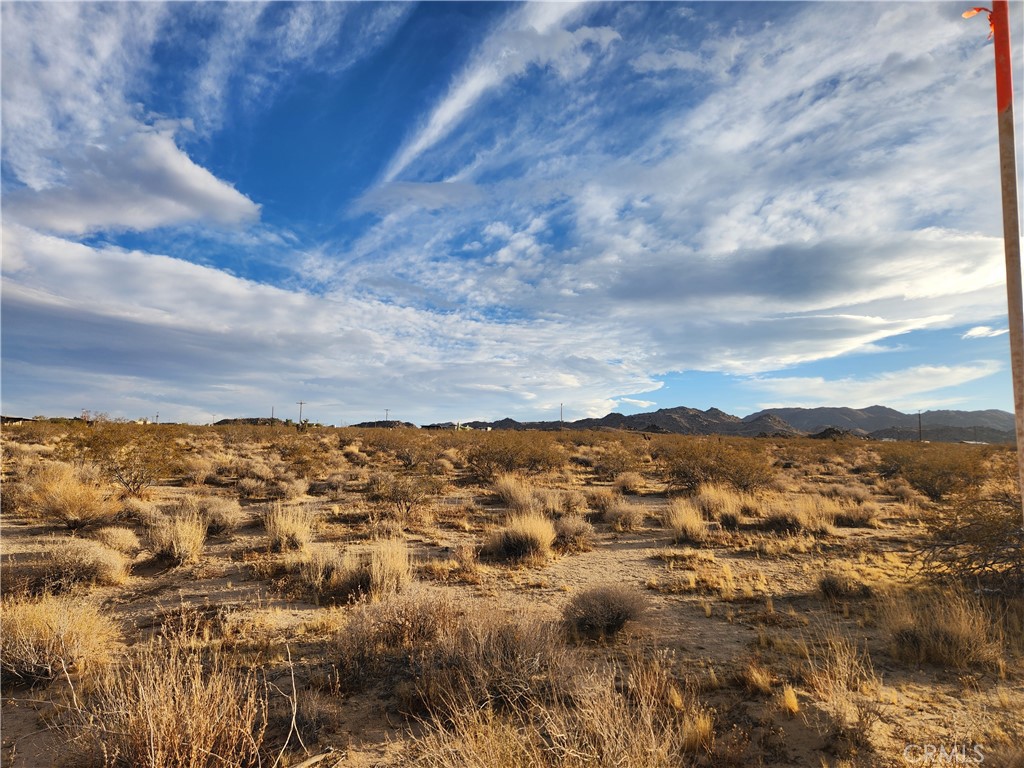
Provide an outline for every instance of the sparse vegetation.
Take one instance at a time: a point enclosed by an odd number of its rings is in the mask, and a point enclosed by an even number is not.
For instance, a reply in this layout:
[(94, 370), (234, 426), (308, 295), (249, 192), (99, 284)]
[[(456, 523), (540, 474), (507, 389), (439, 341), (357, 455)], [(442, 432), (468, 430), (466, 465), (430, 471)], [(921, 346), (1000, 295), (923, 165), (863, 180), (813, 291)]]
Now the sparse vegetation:
[[(6, 426), (3, 433), (2, 586), (3, 761), (100, 765), (294, 766), (340, 749), (353, 764), (623, 766), (875, 764), (902, 750), (904, 734), (921, 732), (927, 710), (927, 739), (981, 743), (994, 764), (1024, 737), (1018, 681), (1024, 673), (1024, 583), (1013, 454), (998, 447), (895, 445), (858, 440), (700, 438), (606, 430), (516, 433), (249, 425), (218, 427), (114, 425), (120, 447), (152, 439), (173, 459), (134, 495), (101, 464), (85, 424)], [(934, 472), (958, 455), (979, 474), (926, 498), (923, 466)], [(232, 722), (199, 722), (195, 712), (224, 712)], [(873, 672), (872, 659), (884, 661), (884, 680)]]

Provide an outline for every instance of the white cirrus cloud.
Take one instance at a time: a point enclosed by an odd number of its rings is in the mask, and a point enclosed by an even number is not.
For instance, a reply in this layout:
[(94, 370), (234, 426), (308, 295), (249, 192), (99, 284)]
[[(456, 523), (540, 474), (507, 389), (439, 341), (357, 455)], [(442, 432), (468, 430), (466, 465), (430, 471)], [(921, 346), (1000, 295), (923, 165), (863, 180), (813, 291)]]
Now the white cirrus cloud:
[(443, 139), (484, 96), (509, 80), (523, 74), (531, 64), (551, 68), (564, 78), (570, 78), (584, 70), (591, 62), (586, 47), (591, 44), (602, 50), (619, 36), (611, 29), (583, 27), (571, 32), (562, 27), (581, 12), (581, 3), (560, 3), (528, 3), (512, 13), (478, 48), (469, 64), (453, 80), (446, 95), (434, 106), (422, 127), (406, 141), (389, 163), (383, 175), (383, 182), (391, 182), (420, 156)]
[(1007, 334), (1009, 329), (1005, 328), (1001, 329), (995, 329), (988, 326), (976, 326), (965, 332), (961, 337), (963, 339), (972, 339), (997, 337), (1001, 335)]

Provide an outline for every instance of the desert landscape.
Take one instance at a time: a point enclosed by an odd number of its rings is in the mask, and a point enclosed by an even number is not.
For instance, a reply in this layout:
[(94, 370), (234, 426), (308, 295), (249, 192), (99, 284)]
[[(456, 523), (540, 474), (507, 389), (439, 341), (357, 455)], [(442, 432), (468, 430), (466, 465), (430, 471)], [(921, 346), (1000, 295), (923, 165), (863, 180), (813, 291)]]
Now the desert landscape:
[(258, 426), (195, 426), (45, 419), (3, 429), (2, 585), (3, 765), (13, 766), (567, 766), (863, 766), (1024, 764), (1024, 575), (1014, 452), (1006, 446), (873, 441), (853, 438), (683, 436), (614, 430), (504, 431)]

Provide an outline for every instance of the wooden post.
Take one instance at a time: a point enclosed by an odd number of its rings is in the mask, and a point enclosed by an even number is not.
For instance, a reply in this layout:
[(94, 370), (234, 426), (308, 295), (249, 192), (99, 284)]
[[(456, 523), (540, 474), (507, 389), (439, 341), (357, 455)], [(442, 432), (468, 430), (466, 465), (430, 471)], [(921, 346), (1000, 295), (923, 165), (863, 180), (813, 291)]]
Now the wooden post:
[(994, 47), (1000, 170), (1002, 201), (1010, 350), (1015, 414), (1019, 488), (1022, 500), (1022, 524), (1024, 524), (1024, 298), (1022, 294), (1020, 239), (1016, 170), (1013, 110), (1012, 66), (1009, 27), (1008, 0), (994, 0), (993, 9), (975, 8), (962, 14), (966, 19), (987, 10)]

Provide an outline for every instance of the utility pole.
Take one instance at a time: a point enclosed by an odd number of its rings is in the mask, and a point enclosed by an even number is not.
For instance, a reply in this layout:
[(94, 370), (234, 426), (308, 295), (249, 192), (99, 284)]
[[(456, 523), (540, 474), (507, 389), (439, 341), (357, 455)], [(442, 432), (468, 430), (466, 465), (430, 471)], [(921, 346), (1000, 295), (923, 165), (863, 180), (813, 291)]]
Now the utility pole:
[(299, 424), (301, 427), (302, 421), (302, 413), (303, 405), (307, 402), (305, 401), (296, 401), (299, 406)]
[(1022, 502), (1022, 522), (1024, 522), (1024, 292), (1022, 288), (1019, 215), (1018, 208), (1013, 110), (1012, 63), (1010, 40), (1008, 0), (994, 0), (992, 9), (977, 7), (963, 13), (964, 18), (969, 18), (983, 11), (987, 12), (990, 25), (990, 37), (994, 42), (995, 71), (1003, 225), (1012, 379), (1014, 394), (1015, 422), (1019, 488)]
[(389, 409), (385, 408), (385, 419), (384, 424), (386, 428), (389, 423)]
[(560, 429), (561, 431), (564, 427), (563, 423), (564, 421), (563, 409), (563, 405), (561, 402), (560, 404)]
[(918, 411), (919, 441), (919, 442), (923, 442), (922, 418), (920, 408)]

